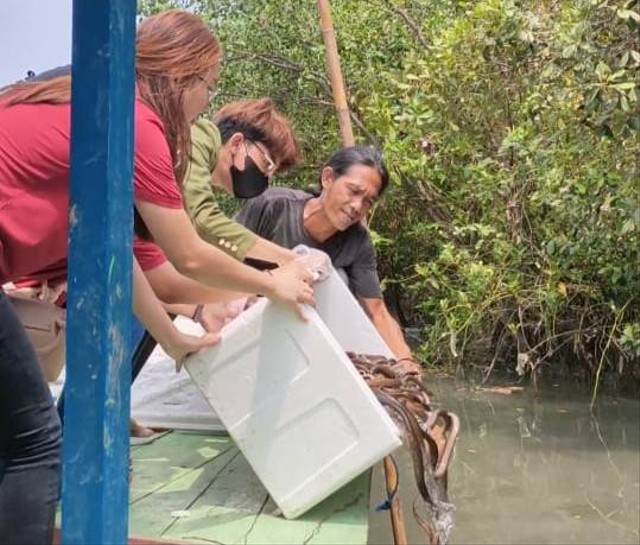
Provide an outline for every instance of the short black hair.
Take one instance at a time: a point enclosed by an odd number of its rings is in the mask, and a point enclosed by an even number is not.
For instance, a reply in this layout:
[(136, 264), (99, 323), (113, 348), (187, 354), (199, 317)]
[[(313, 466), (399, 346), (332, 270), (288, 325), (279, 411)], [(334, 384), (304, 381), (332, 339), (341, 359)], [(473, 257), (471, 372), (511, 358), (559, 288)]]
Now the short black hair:
[(378, 193), (378, 197), (382, 196), (389, 183), (389, 174), (380, 152), (375, 147), (367, 146), (353, 146), (342, 148), (334, 152), (321, 168), (331, 167), (337, 177), (345, 174), (349, 168), (355, 165), (362, 165), (375, 169), (381, 180), (381, 185)]
[(214, 113), (212, 120), (220, 132), (222, 144), (226, 144), (234, 134), (239, 133), (247, 140), (257, 143), (262, 143), (278, 166), (278, 171), (282, 172), (300, 163), (300, 149), (292, 125), (285, 115), (278, 111), (273, 100), (267, 96), (262, 98), (240, 100), (226, 104)]
[(226, 117), (221, 120), (217, 121), (216, 125), (220, 132), (222, 144), (224, 144), (236, 133), (241, 133), (244, 137), (244, 138), (253, 142), (268, 143), (266, 136), (263, 131), (258, 128), (254, 125), (245, 122), (231, 117)]

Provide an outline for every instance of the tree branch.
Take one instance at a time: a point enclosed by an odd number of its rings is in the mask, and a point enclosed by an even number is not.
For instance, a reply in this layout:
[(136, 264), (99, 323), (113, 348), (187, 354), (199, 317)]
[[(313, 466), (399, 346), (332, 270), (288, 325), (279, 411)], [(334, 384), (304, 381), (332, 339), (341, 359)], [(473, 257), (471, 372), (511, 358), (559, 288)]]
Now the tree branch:
[(315, 82), (321, 86), (325, 93), (331, 96), (331, 88), (328, 79), (322, 74), (312, 71), (305, 71), (302, 66), (283, 57), (275, 55), (268, 55), (258, 54), (253, 56), (253, 58), (264, 62), (273, 66), (281, 68), (290, 72), (305, 74), (305, 78)]
[(427, 49), (429, 46), (422, 32), (418, 23), (411, 17), (407, 11), (399, 7), (393, 5), (390, 0), (385, 0), (383, 3), (389, 10), (402, 18), (405, 23), (409, 28), (415, 39), (423, 48)]
[[(305, 78), (314, 82), (320, 86), (327, 97), (332, 97), (331, 86), (326, 76), (317, 72), (309, 71), (305, 71), (302, 66), (280, 55), (252, 54), (229, 57), (226, 62), (231, 62), (241, 60), (260, 61), (280, 69), (297, 74), (304, 74)], [(379, 148), (379, 139), (367, 129), (360, 115), (351, 108), (349, 108), (349, 114), (352, 121), (372, 144)], [(324, 106), (333, 106), (332, 102), (323, 100), (319, 98), (315, 99), (309, 98), (304, 100), (309, 103), (313, 103)]]

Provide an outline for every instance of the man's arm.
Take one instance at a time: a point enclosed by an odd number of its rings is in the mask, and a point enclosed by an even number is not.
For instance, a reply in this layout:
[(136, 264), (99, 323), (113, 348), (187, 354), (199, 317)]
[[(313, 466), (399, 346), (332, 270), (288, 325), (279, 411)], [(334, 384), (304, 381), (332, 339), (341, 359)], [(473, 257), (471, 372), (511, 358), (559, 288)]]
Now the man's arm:
[(360, 298), (359, 300), (370, 319), (397, 359), (412, 358), (411, 350), (406, 343), (401, 329), (397, 322), (391, 315), (382, 299), (374, 298)]
[(421, 367), (413, 359), (411, 351), (404, 338), (401, 328), (389, 312), (383, 299), (376, 263), (375, 252), (368, 233), (365, 233), (360, 241), (354, 234), (353, 244), (359, 249), (354, 261), (354, 265), (346, 270), (351, 288), (375, 327), (398, 361), (403, 360), (401, 363), (406, 372), (413, 372), (421, 374)]
[(191, 319), (200, 324), (209, 333), (213, 332), (216, 333), (220, 331), (227, 321), (235, 316), (224, 303), (212, 303), (210, 304), (200, 304), (196, 305), (182, 304), (163, 304), (164, 310), (170, 314), (183, 316)]
[(245, 256), (272, 262), (282, 265), (296, 258), (296, 254), (292, 251), (276, 244), (261, 237), (258, 237), (254, 245), (250, 247)]
[(184, 206), (199, 235), (202, 239), (224, 251), (236, 259), (243, 260), (251, 247), (255, 245), (257, 236), (249, 230), (226, 216), (219, 206), (211, 184), (211, 172), (215, 166), (217, 152), (220, 146), (220, 138), (217, 128), (210, 122), (206, 120), (199, 120), (191, 126), (191, 140), (190, 161), (186, 176), (181, 186)]
[(358, 298), (372, 322), (374, 326), (393, 353), (396, 359), (400, 361), (408, 372), (414, 371), (420, 374), (422, 371), (420, 365), (414, 360), (410, 349), (405, 340), (401, 329), (399, 325), (389, 312), (383, 299), (373, 298)]

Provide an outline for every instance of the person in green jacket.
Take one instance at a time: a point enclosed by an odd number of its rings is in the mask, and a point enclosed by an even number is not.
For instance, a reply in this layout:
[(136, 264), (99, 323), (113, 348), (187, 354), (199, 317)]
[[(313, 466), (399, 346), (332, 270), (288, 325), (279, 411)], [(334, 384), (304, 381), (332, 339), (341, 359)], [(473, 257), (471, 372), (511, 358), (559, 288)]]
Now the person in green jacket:
[(297, 257), (293, 252), (256, 235), (224, 214), (218, 204), (213, 186), (222, 189), (238, 198), (246, 199), (258, 196), (268, 187), (270, 179), (276, 172), (283, 172), (300, 163), (300, 153), (293, 129), (286, 117), (278, 112), (271, 98), (260, 98), (234, 102), (226, 105), (214, 114), (213, 122), (201, 118), (191, 127), (191, 154), (189, 166), (181, 188), (185, 208), (201, 238), (239, 260), (244, 260), (248, 257), (279, 264), (283, 264)]

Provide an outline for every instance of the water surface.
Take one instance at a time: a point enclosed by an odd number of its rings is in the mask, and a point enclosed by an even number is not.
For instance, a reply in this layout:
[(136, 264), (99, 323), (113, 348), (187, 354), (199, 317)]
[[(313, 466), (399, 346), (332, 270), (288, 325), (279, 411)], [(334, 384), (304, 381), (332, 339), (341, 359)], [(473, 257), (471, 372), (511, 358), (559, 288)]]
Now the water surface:
[[(451, 381), (428, 382), (437, 404), (458, 413), (462, 428), (450, 474), (449, 490), (456, 507), (456, 524), (448, 542), (452, 544), (474, 543), (513, 544), (640, 544), (640, 401), (633, 399), (618, 399), (601, 395), (593, 414), (589, 410), (589, 395), (576, 391), (575, 385), (546, 385), (539, 400), (527, 392), (504, 395), (457, 389)], [(401, 490), (409, 543), (424, 543), (424, 538), (411, 513), (411, 505), (416, 494), (408, 455), (402, 453), (397, 456), (401, 474)], [(369, 544), (393, 544), (388, 514), (371, 512)], [(384, 498), (380, 468), (375, 471), (372, 489), (372, 505)]]

